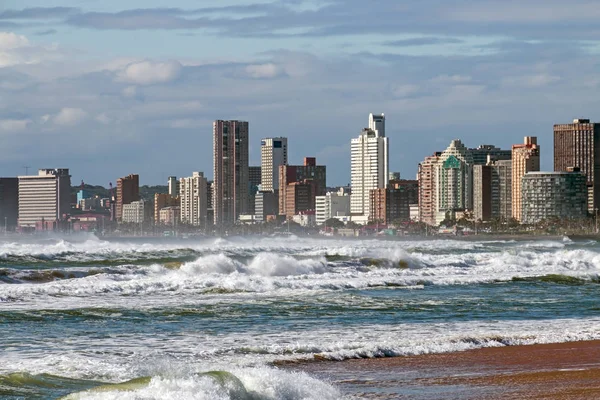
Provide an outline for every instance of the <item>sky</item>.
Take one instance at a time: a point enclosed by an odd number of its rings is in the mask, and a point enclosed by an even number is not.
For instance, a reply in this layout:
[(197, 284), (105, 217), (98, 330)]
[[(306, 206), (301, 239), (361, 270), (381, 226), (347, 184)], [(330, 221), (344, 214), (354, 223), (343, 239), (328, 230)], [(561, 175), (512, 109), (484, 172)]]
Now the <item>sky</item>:
[(329, 185), (344, 185), (350, 181), (350, 142), (368, 123), (368, 113), (385, 113), (390, 147), (390, 169), (407, 179), (414, 179), (419, 161), (436, 151), (443, 151), (453, 139), (461, 139), (469, 148), (490, 143), (506, 149), (526, 136), (537, 136), (541, 147), (542, 169), (552, 170), (552, 125), (582, 118), (600, 121), (600, 28), (597, 23), (600, 13), (596, 0), (370, 0), (125, 0), (0, 0), (0, 176), (16, 176), (40, 168), (71, 168), (72, 181), (104, 185), (130, 173), (139, 173), (141, 184), (166, 184), (167, 176), (190, 176), (194, 170), (212, 176), (212, 120), (233, 119), (250, 121), (250, 165), (260, 165), (260, 138), (282, 136), (289, 137), (289, 163), (300, 164), (304, 156), (316, 156), (319, 164), (327, 165)]

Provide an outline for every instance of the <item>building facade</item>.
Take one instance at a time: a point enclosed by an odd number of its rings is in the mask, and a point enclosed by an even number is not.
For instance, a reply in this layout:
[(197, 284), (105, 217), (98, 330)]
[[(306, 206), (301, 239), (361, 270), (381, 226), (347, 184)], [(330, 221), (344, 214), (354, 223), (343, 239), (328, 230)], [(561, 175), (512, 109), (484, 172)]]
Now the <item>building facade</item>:
[(460, 140), (453, 140), (448, 147), (441, 155), (437, 167), (437, 215), (436, 224), (442, 221), (446, 218), (447, 213), (459, 210), (472, 210), (472, 187), (473, 181), (472, 173), (473, 161), (471, 153)]
[[(160, 212), (163, 208), (170, 207), (179, 206), (180, 200), (179, 202), (179, 197), (178, 193), (174, 196), (170, 194), (162, 193), (156, 193), (154, 197), (154, 221), (156, 224), (160, 223)], [(179, 187), (178, 183), (175, 187)]]
[(176, 176), (169, 176), (167, 181), (168, 185), (168, 194), (173, 197), (177, 197), (179, 194), (179, 182)]
[(471, 153), (473, 160), (473, 165), (486, 165), (488, 161), (488, 157), (491, 157), (496, 160), (510, 160), (512, 157), (512, 150), (504, 150), (492, 145), (483, 144), (475, 148), (468, 149)]
[(591, 123), (589, 119), (575, 119), (572, 124), (560, 124), (554, 125), (554, 170), (559, 172), (564, 171), (571, 167), (578, 167), (585, 176), (586, 174), (588, 189), (588, 211), (592, 213), (600, 207), (600, 123)]
[(179, 206), (170, 206), (162, 208), (159, 212), (159, 217), (158, 221), (160, 225), (175, 227), (180, 223), (180, 214), (181, 214)]
[(376, 116), (370, 113), (369, 120), (370, 127), (363, 129), (358, 137), (351, 140), (351, 185), (352, 189), (351, 202), (351, 215), (362, 215), (369, 220), (370, 206), (370, 191), (376, 189), (385, 188), (389, 180), (389, 142), (387, 137), (385, 137), (385, 119), (384, 115)]
[(419, 209), (419, 221), (432, 226), (436, 225), (437, 207), (437, 167), (441, 153), (436, 153), (433, 155), (425, 158), (425, 160), (419, 164), (418, 169), (419, 193), (418, 199)]
[(329, 192), (322, 196), (316, 196), (315, 201), (315, 216), (317, 225), (323, 225), (327, 220), (332, 218), (350, 215), (350, 197), (343, 188), (336, 192)]
[(247, 213), (253, 215), (255, 212), (255, 197), (261, 187), (261, 181), (262, 177), (261, 173), (262, 167), (260, 166), (250, 166), (249, 169), (248, 195), (248, 202)]
[(68, 169), (40, 169), (37, 176), (22, 176), (18, 177), (18, 223), (19, 227), (47, 230), (58, 229), (60, 221), (64, 220), (70, 211), (70, 197), (71, 183)]
[(391, 180), (388, 188), (372, 190), (370, 194), (371, 208), (370, 214), (371, 220), (385, 225), (394, 223), (411, 222), (410, 207), (412, 205), (418, 203), (419, 187), (419, 182), (415, 180)]
[(475, 165), (473, 168), (473, 213), (476, 221), (489, 221), (492, 217), (492, 167), (488, 165)]
[(117, 221), (122, 221), (123, 207), (124, 205), (129, 204), (134, 201), (140, 201), (139, 190), (139, 175), (135, 174), (131, 174), (129, 175), (118, 179), (117, 182), (116, 215)]
[(193, 172), (192, 177), (181, 178), (179, 185), (180, 190), (179, 194), (180, 204), (180, 223), (203, 227), (206, 226), (207, 212), (207, 181), (202, 172)]
[(270, 191), (274, 192), (279, 190), (279, 167), (288, 164), (288, 139), (284, 137), (279, 137), (275, 138), (266, 138), (261, 140), (261, 171), (262, 175), (260, 184), (261, 184), (261, 191)]
[(18, 209), (19, 211), (18, 194), (19, 182), (18, 178), (0, 178), (0, 226), (2, 227), (2, 231), (12, 231), (16, 228), (18, 220)]
[(524, 144), (512, 145), (512, 218), (521, 222), (522, 210), (522, 179), (527, 173), (539, 171), (540, 167), (540, 149), (537, 143), (537, 137), (524, 137)]
[(278, 198), (279, 193), (270, 191), (259, 191), (255, 197), (255, 221), (260, 222), (266, 221), (269, 216), (276, 216), (278, 212), (279, 205)]
[(230, 121), (218, 120), (213, 123), (213, 154), (214, 176), (213, 198), (214, 216), (214, 223), (218, 226), (235, 224), (240, 214), (246, 214), (249, 202), (248, 193), (249, 171), (249, 129), (248, 122), (232, 120)]
[(587, 176), (576, 169), (572, 172), (530, 172), (522, 177), (522, 212), (521, 221), (525, 224), (535, 224), (541, 221), (553, 218), (566, 219), (582, 219), (588, 216), (587, 197)]
[(295, 215), (290, 213), (287, 208), (288, 200), (287, 201), (288, 185), (295, 183), (311, 183), (314, 187), (313, 196), (319, 196), (324, 195), (326, 190), (326, 166), (319, 166), (316, 162), (316, 158), (312, 157), (304, 157), (304, 165), (283, 165), (279, 167), (279, 215)]
[(147, 207), (146, 203), (142, 200), (134, 201), (127, 204), (124, 204), (122, 208), (122, 222), (125, 223), (141, 224), (145, 222), (145, 218), (147, 211)]

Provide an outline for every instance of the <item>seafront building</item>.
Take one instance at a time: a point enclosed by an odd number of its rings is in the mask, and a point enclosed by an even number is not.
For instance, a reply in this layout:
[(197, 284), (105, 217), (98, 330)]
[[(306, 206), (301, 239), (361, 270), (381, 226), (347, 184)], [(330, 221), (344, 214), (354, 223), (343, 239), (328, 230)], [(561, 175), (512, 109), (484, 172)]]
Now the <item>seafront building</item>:
[(148, 205), (142, 200), (137, 201), (133, 201), (127, 204), (124, 204), (122, 208), (122, 222), (125, 223), (141, 224), (147, 221), (145, 217), (148, 212)]
[(172, 197), (178, 197), (179, 195), (179, 182), (176, 176), (169, 176), (168, 179), (168, 194)]
[(470, 148), (469, 151), (471, 153), (473, 160), (473, 165), (486, 165), (488, 162), (488, 157), (492, 157), (492, 159), (497, 160), (510, 160), (512, 157), (512, 150), (504, 150), (493, 145), (483, 144), (475, 148)]
[(278, 198), (279, 193), (270, 191), (259, 191), (255, 197), (255, 221), (259, 222), (263, 222), (277, 217), (279, 205)]
[(59, 223), (67, 218), (70, 211), (70, 203), (71, 177), (68, 169), (40, 169), (37, 176), (18, 176), (18, 227), (25, 229), (48, 230), (55, 230), (60, 228)]
[(387, 188), (376, 189), (371, 191), (370, 196), (371, 220), (383, 224), (402, 223), (411, 221), (410, 210), (410, 205), (418, 202), (419, 184), (418, 180), (405, 180), (395, 179), (390, 181)]
[(437, 168), (441, 154), (441, 151), (431, 156), (425, 158), (425, 160), (419, 164), (418, 168), (419, 194), (418, 198), (419, 210), (419, 221), (431, 226), (436, 225), (437, 213), (437, 199), (438, 195), (437, 190)]
[(117, 182), (116, 211), (116, 220), (120, 223), (122, 220), (123, 210), (123, 206), (132, 202), (140, 200), (139, 191), (139, 175), (135, 174), (131, 174), (129, 175), (118, 179)]
[[(163, 208), (179, 206), (180, 202), (178, 193), (174, 196), (170, 194), (166, 193), (156, 193), (154, 197), (154, 223), (160, 223), (160, 212)], [(171, 188), (171, 183), (170, 176), (169, 181), (169, 191)], [(179, 184), (173, 186), (179, 187)]]
[[(326, 167), (317, 165), (316, 158), (312, 157), (305, 157), (303, 165), (283, 165), (279, 167), (279, 215), (293, 216), (299, 211), (314, 210), (315, 201), (314, 197), (324, 195), (326, 188)], [(303, 202), (302, 200), (296, 201), (309, 193), (307, 186), (311, 186), (309, 203)], [(290, 187), (290, 185), (299, 186), (301, 183), (304, 187)], [(293, 205), (291, 209), (287, 207)]]
[(214, 224), (218, 226), (235, 224), (240, 214), (246, 214), (249, 202), (248, 186), (249, 178), (249, 127), (247, 121), (228, 120), (216, 120), (213, 124), (213, 153), (214, 179), (213, 194)]
[(159, 219), (158, 221), (160, 225), (175, 227), (180, 223), (180, 206), (168, 206), (170, 207), (165, 207), (160, 210), (159, 215)]
[(179, 185), (180, 190), (179, 194), (180, 204), (180, 219), (181, 223), (196, 226), (205, 227), (207, 222), (207, 181), (202, 172), (193, 172), (191, 177), (180, 178)]
[(451, 141), (450, 145), (440, 156), (439, 160), (436, 164), (437, 186), (437, 206), (436, 225), (441, 222), (456, 211), (472, 209), (472, 174), (473, 160), (471, 152), (467, 149), (461, 141), (456, 139)]
[(512, 218), (521, 222), (522, 212), (522, 178), (529, 172), (535, 172), (540, 170), (540, 148), (537, 144), (537, 137), (525, 137), (523, 144), (512, 145)]
[(587, 177), (577, 168), (573, 168), (569, 172), (528, 172), (522, 179), (522, 214), (520, 220), (525, 224), (535, 224), (544, 220), (556, 218), (561, 219), (582, 219), (587, 217)]
[(262, 175), (260, 183), (262, 191), (268, 191), (275, 192), (279, 190), (279, 167), (288, 164), (288, 139), (284, 137), (279, 137), (275, 138), (265, 138), (261, 140), (261, 171)]
[(16, 228), (18, 220), (18, 209), (19, 211), (18, 196), (19, 180), (15, 177), (11, 177), (7, 178), (0, 178), (0, 224), (3, 232), (12, 231)]
[(554, 170), (558, 172), (562, 171), (566, 171), (571, 167), (578, 167), (587, 178), (588, 196), (588, 210), (591, 214), (600, 207), (600, 123), (591, 123), (589, 119), (575, 119), (572, 124), (558, 124), (554, 125)]
[(368, 222), (370, 218), (370, 191), (376, 189), (385, 188), (389, 180), (389, 141), (385, 134), (385, 118), (384, 114), (379, 115), (369, 114), (369, 127), (362, 130), (358, 137), (351, 140), (351, 185), (352, 189), (351, 200), (351, 214), (354, 216), (362, 216), (362, 221), (359, 217), (352, 220), (360, 220), (364, 223)]
[(247, 213), (251, 215), (255, 214), (255, 199), (256, 195), (261, 188), (262, 170), (262, 166), (250, 166), (249, 169), (248, 195), (248, 200)]
[(315, 221), (317, 225), (322, 225), (329, 219), (337, 217), (350, 216), (350, 197), (342, 187), (338, 192), (328, 192), (322, 196), (316, 196), (315, 201)]

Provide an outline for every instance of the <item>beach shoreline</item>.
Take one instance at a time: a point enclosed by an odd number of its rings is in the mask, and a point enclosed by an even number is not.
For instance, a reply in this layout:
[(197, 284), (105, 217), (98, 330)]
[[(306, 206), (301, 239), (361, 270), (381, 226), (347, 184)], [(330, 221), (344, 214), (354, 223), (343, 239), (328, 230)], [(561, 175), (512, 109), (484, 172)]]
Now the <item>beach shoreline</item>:
[(352, 393), (361, 398), (386, 399), (507, 399), (600, 399), (600, 341), (581, 341), (577, 342), (484, 348), (470, 351), (372, 359), (356, 359), (339, 362), (331, 361), (319, 361), (279, 365), (285, 369), (303, 371), (319, 378), (328, 380), (340, 387), (345, 392)]

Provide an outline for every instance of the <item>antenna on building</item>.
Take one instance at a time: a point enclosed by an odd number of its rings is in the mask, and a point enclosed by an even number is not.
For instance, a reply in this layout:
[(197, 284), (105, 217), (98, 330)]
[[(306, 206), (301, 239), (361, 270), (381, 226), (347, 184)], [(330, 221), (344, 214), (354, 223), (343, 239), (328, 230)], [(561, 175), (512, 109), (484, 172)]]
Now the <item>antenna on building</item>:
[(29, 166), (23, 166), (23, 169), (24, 167), (26, 173), (25, 174), (26, 176), (30, 174), (28, 172), (31, 167)]

